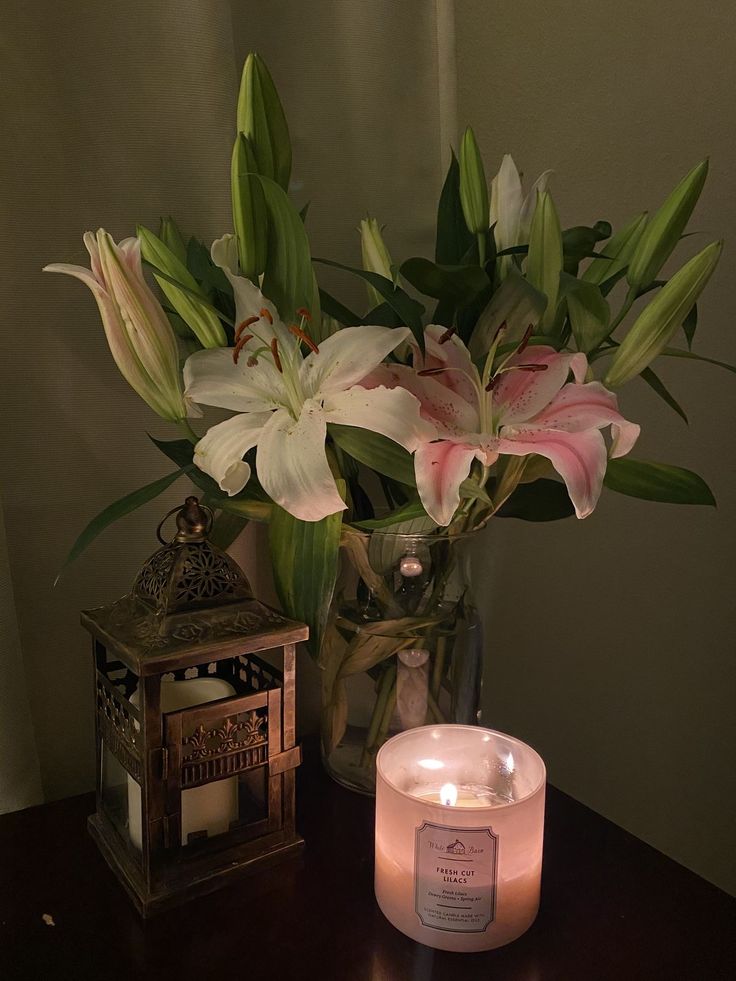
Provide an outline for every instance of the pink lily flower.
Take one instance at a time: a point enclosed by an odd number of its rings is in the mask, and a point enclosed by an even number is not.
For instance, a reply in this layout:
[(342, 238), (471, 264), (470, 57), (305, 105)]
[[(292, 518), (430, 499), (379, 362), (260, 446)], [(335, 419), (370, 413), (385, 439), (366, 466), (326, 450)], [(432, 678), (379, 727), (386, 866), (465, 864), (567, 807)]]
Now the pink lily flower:
[[(414, 353), (414, 366), (379, 365), (361, 385), (402, 386), (420, 400), (422, 417), (436, 425), (438, 439), (421, 444), (414, 455), (417, 486), (425, 510), (440, 526), (449, 524), (460, 502), (460, 484), (468, 477), (474, 458), (489, 468), (501, 455), (524, 456), (535, 453), (547, 458), (565, 483), (578, 518), (587, 517), (595, 507), (601, 491), (608, 456), (619, 457), (629, 452), (639, 436), (640, 427), (624, 419), (618, 410), (617, 397), (597, 381), (583, 383), (589, 365), (583, 353), (560, 353), (547, 346), (531, 346), (511, 357), (490, 383), (485, 385), (463, 342), (443, 327), (432, 324), (425, 329), (425, 356)], [(611, 425), (612, 446), (608, 451), (601, 430)], [(566, 381), (571, 371), (575, 382)]]

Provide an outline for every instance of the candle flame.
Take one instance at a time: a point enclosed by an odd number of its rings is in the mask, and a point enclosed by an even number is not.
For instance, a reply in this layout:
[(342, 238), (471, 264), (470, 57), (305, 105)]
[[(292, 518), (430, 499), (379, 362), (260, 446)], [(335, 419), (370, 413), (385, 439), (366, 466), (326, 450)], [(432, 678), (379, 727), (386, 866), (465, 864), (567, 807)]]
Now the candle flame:
[(455, 785), (451, 783), (447, 783), (440, 788), (440, 799), (442, 804), (450, 806), (454, 806), (456, 804), (458, 795), (457, 789)]

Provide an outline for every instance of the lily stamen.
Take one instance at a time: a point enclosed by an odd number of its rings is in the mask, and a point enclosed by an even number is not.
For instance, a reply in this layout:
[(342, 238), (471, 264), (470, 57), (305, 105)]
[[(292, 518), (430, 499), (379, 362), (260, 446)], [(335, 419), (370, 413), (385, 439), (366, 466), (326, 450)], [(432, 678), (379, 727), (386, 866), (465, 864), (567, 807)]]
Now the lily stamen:
[(438, 344), (442, 345), (449, 341), (456, 332), (456, 327), (449, 327), (438, 340)]
[(279, 353), (278, 346), (278, 340), (274, 337), (270, 344), (270, 348), (274, 363), (279, 373), (283, 374), (283, 369)]
[(296, 310), (296, 314), (302, 318), (310, 322), (312, 321), (312, 316), (308, 309), (304, 307), (301, 307)]
[[(319, 352), (319, 347), (309, 336), (305, 331), (295, 325), (289, 325), (288, 331), (305, 343), (313, 353), (318, 354)], [(300, 313), (299, 309), (296, 313)]]
[(533, 325), (529, 324), (515, 353), (518, 355), (524, 351), (528, 345), (533, 331)]
[(238, 339), (233, 351), (233, 362), (237, 365), (241, 351), (248, 342), (253, 339), (254, 334), (244, 334)]
[(252, 324), (257, 323), (260, 318), (256, 316), (251, 316), (241, 322), (238, 326), (235, 333), (235, 341), (238, 342), (240, 338), (241, 333), (247, 328), (251, 326)]
[(273, 325), (273, 317), (269, 311), (265, 308), (261, 308), (259, 312), (261, 318), (267, 319), (270, 325)]

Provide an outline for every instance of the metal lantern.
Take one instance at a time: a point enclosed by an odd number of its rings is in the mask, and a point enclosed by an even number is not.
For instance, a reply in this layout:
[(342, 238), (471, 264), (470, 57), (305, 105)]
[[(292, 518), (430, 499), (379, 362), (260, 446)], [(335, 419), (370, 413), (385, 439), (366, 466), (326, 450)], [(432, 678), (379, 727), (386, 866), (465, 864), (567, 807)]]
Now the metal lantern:
[(300, 748), (295, 745), (295, 645), (309, 636), (307, 626), (287, 619), (254, 599), (247, 579), (237, 563), (206, 539), (212, 515), (192, 496), (176, 512), (177, 534), (169, 544), (156, 532), (163, 546), (143, 565), (130, 594), (108, 606), (82, 613), (82, 624), (93, 636), (96, 710), (97, 806), (88, 826), (104, 856), (144, 916), (196, 894), (212, 891), (238, 874), (292, 853), (303, 843), (295, 830), (295, 767), (300, 763)]

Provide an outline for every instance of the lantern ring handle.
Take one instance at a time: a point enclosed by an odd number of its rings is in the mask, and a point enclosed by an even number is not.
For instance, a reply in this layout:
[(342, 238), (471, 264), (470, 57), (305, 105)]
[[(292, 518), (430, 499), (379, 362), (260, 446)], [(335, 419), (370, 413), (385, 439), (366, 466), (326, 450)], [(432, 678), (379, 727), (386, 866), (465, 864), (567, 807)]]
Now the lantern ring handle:
[[(167, 540), (162, 536), (161, 531), (168, 518), (175, 514), (180, 513), (183, 509), (181, 504), (169, 510), (164, 516), (159, 523), (156, 530), (156, 536), (159, 542), (164, 546), (171, 544), (171, 541)], [(208, 519), (208, 523), (204, 532), (204, 536), (208, 535), (212, 529), (214, 522), (214, 514), (211, 508), (207, 505), (199, 502), (198, 506), (207, 513)]]

